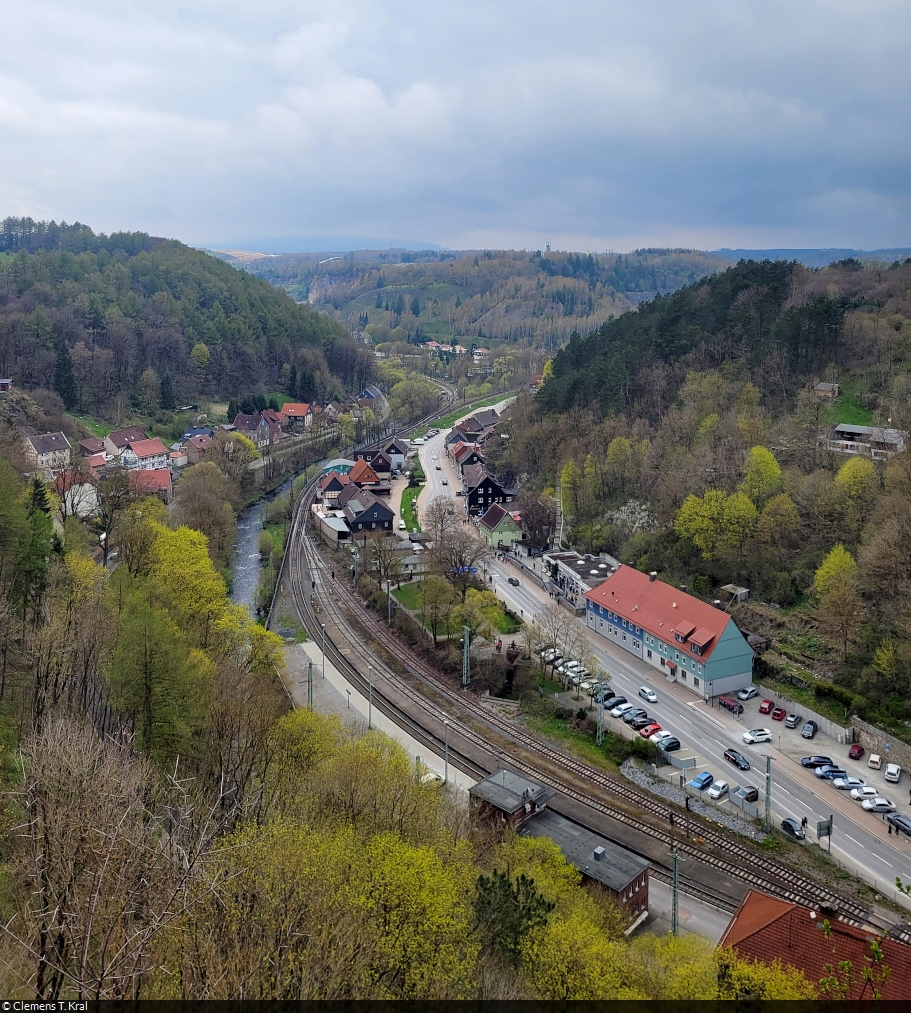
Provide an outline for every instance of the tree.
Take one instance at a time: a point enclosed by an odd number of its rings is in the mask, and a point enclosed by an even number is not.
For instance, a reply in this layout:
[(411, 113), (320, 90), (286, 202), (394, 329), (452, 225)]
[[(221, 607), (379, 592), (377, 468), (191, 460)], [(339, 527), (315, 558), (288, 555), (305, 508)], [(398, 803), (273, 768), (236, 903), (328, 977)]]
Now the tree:
[(121, 561), (126, 567), (131, 576), (143, 576), (147, 574), (151, 563), (152, 549), (158, 536), (158, 527), (166, 522), (167, 509), (157, 497), (148, 497), (129, 503), (116, 520), (114, 534)]
[(763, 507), (756, 524), (756, 536), (760, 544), (781, 551), (792, 549), (796, 545), (800, 531), (800, 516), (794, 501), (786, 493), (780, 493), (768, 500)]
[(78, 394), (74, 377), (72, 360), (69, 349), (64, 341), (60, 340), (57, 345), (56, 360), (53, 385), (55, 390), (60, 396), (65, 406), (69, 410), (74, 409), (78, 402)]
[(468, 627), (472, 638), (479, 636), (488, 638), (497, 631), (505, 618), (505, 611), (502, 604), (493, 592), (468, 588), (464, 602), (453, 609), (452, 616), (452, 625), (456, 627)]
[(544, 928), (555, 905), (542, 897), (535, 888), (534, 880), (521, 873), (513, 882), (507, 872), (495, 869), (490, 877), (482, 875), (478, 878), (474, 903), (475, 928), (486, 948), (495, 951), (506, 961), (516, 966), (520, 962), (522, 945), (527, 934)]
[(242, 433), (218, 431), (209, 449), (208, 457), (239, 490), (250, 478), (250, 465), (261, 457), (252, 441)]
[(436, 407), (438, 402), (438, 389), (429, 378), (413, 372), (408, 378), (395, 384), (389, 394), (390, 407), (396, 417), (401, 420), (413, 420), (425, 415)]
[(853, 587), (858, 575), (857, 564), (841, 543), (837, 543), (830, 551), (816, 572), (814, 578), (814, 588), (817, 594), (821, 598), (839, 586), (849, 585)]
[(141, 395), (143, 409), (150, 414), (153, 413), (160, 402), (160, 385), (158, 376), (155, 370), (148, 366), (143, 372), (140, 377), (138, 384), (138, 389)]
[[(163, 410), (172, 411), (177, 407), (173, 384), (170, 371), (165, 371), (161, 381), (160, 398), (160, 405)], [(229, 414), (229, 420), (233, 420), (234, 416)]]
[(756, 504), (760, 505), (780, 488), (782, 478), (781, 468), (774, 456), (765, 446), (755, 446), (748, 452), (744, 480), (741, 488), (744, 494)]
[(674, 521), (674, 529), (679, 535), (689, 538), (701, 551), (706, 558), (713, 558), (724, 529), (724, 509), (727, 498), (722, 490), (708, 490), (701, 498), (694, 495), (687, 496)]
[(404, 571), (402, 560), (402, 550), (398, 540), (387, 536), (381, 533), (366, 536), (364, 547), (364, 557), (362, 565), (364, 571), (372, 574), (381, 585), (385, 585), (387, 580), (394, 583), (399, 581)]
[(487, 544), (474, 537), (465, 528), (457, 528), (447, 532), (443, 538), (431, 548), (432, 562), (437, 573), (448, 581), (459, 593), (463, 603), (468, 587), (475, 581), (478, 570), (492, 558), (492, 552)]
[(194, 466), (188, 470), (176, 487), (172, 512), (173, 521), (177, 525), (185, 525), (206, 535), (209, 554), (213, 561), (221, 567), (229, 564), (236, 533), (236, 519), (232, 504), (237, 496), (236, 487), (214, 461), (207, 461)]
[(439, 576), (427, 575), (420, 582), (418, 588), (418, 597), (422, 623), (429, 626), (434, 642), (436, 642), (441, 625), (448, 630), (450, 617), (454, 606), (458, 600), (458, 594), (449, 582)]
[(97, 490), (99, 520), (102, 529), (103, 565), (106, 566), (111, 548), (112, 535), (119, 516), (132, 499), (128, 471), (120, 466), (102, 475), (98, 481)]
[(456, 514), (453, 500), (446, 496), (439, 496), (430, 501), (424, 512), (423, 529), (432, 543), (437, 544), (441, 543), (449, 533), (461, 527), (460, 520)]

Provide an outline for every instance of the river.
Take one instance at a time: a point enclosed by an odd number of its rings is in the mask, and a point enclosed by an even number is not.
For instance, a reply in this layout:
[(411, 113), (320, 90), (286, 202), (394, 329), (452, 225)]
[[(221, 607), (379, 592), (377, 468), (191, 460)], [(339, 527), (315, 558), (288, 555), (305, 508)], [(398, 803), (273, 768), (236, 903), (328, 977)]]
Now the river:
[(259, 552), (259, 538), (263, 528), (263, 513), (277, 496), (281, 496), (289, 490), (291, 481), (299, 477), (302, 472), (288, 479), (266, 497), (243, 510), (237, 519), (237, 540), (235, 544), (233, 578), (230, 596), (232, 603), (246, 606), (255, 614), (256, 594), (260, 575), (263, 569)]

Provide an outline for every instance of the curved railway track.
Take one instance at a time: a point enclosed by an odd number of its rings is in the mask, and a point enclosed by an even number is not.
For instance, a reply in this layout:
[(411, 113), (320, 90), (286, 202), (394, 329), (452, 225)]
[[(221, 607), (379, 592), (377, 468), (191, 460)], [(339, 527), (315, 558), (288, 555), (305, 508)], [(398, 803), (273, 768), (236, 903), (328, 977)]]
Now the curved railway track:
[[(293, 600), (302, 621), (315, 641), (321, 637), (321, 625), (326, 625), (326, 651), (339, 671), (365, 694), (372, 694), (373, 705), (420, 742), (442, 755), (444, 724), (493, 761), (491, 770), (504, 764), (583, 805), (651, 837), (671, 851), (676, 850), (736, 880), (789, 901), (809, 907), (831, 909), (850, 923), (882, 927), (866, 907), (840, 896), (791, 869), (757, 853), (697, 820), (699, 840), (682, 840), (671, 832), (668, 806), (636, 788), (550, 746), (485, 706), (469, 693), (457, 691), (428, 664), (382, 628), (384, 624), (342, 581), (334, 580), (308, 529), (311, 505), (316, 487), (314, 480), (301, 495), (289, 537), (287, 563)], [(450, 741), (449, 758), (455, 766), (476, 778), (492, 772), (455, 748)], [(389, 657), (383, 659), (354, 628), (352, 621), (369, 630)], [(717, 902), (718, 898), (688, 878), (688, 888)], [(492, 742), (490, 734), (479, 731), (477, 726), (497, 731), (507, 748)], [(579, 788), (580, 783), (599, 791), (599, 798)], [(421, 420), (420, 426), (430, 422), (448, 407)], [(535, 757), (534, 763), (519, 753), (520, 748)], [(364, 677), (364, 667), (375, 674)]]

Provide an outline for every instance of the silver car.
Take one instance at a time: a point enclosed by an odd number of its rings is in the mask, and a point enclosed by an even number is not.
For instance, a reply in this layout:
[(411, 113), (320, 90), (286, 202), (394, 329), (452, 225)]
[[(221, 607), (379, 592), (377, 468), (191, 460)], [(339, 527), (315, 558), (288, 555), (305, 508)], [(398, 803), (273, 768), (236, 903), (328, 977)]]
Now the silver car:
[(832, 779), (833, 786), (840, 790), (852, 790), (865, 787), (866, 783), (864, 779), (856, 776), (850, 776), (846, 777)]
[(620, 717), (628, 711), (633, 708), (634, 705), (630, 703), (625, 703), (619, 705), (611, 710), (610, 713), (613, 717)]
[(891, 813), (896, 811), (896, 807), (894, 803), (882, 797), (878, 796), (877, 797), (863, 801), (862, 806), (866, 811), (878, 813)]

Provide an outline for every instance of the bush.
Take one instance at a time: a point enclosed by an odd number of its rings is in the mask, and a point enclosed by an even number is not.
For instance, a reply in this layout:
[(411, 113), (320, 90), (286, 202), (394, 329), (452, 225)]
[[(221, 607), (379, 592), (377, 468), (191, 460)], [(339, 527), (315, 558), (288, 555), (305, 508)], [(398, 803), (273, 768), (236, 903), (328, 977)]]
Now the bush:
[(659, 751), (655, 745), (639, 737), (632, 739), (627, 739), (608, 732), (604, 739), (604, 749), (607, 757), (618, 764), (630, 758), (651, 761), (657, 758)]
[(272, 554), (273, 548), (273, 539), (271, 533), (265, 530), (260, 533), (259, 539), (258, 548), (261, 559), (265, 561)]

